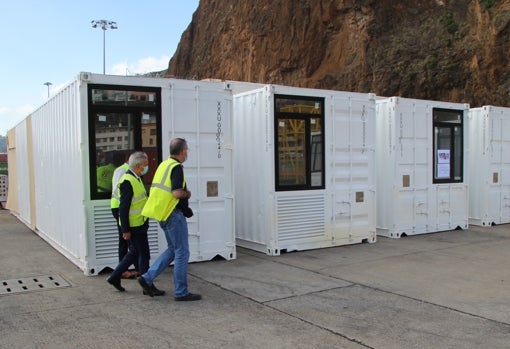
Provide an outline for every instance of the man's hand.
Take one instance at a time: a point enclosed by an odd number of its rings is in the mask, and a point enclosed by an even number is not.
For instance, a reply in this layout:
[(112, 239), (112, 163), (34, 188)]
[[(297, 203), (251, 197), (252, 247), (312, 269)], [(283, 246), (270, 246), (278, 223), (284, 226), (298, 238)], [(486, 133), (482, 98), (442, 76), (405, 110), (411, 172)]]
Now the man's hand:
[(173, 194), (175, 198), (180, 199), (189, 199), (191, 196), (191, 192), (188, 190), (180, 189), (176, 189), (178, 190), (173, 190), (172, 193)]
[(123, 239), (126, 240), (130, 240), (131, 238), (131, 233), (129, 232), (125, 232), (127, 233), (123, 233)]

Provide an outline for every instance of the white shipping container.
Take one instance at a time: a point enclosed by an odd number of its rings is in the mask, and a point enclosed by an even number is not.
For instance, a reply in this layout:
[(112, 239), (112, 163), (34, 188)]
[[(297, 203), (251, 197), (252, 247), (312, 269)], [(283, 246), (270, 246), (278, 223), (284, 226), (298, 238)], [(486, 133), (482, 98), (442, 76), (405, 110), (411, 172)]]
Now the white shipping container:
[(235, 163), (236, 240), (238, 245), (272, 255), (293, 251), (375, 241), (375, 98), (373, 94), (352, 93), (269, 85), (234, 95)]
[[(110, 193), (102, 189), (101, 185), (111, 183), (102, 168), (112, 169), (119, 165), (135, 150), (147, 151), (149, 158), (149, 173), (144, 179), (147, 189), (158, 164), (169, 156), (169, 142), (174, 137), (186, 138), (189, 146), (188, 160), (184, 163), (188, 186), (192, 193), (190, 203), (195, 215), (188, 220), (190, 239), (190, 262), (209, 260), (217, 256), (227, 259), (235, 259), (232, 147), (232, 94), (226, 83), (100, 75), (83, 73), (49, 100), (15, 128), (15, 174), (9, 167), (10, 175), (16, 176), (16, 188), (10, 189), (17, 198), (9, 209), (16, 214), (42, 237), (89, 275), (96, 275), (107, 267), (114, 268), (118, 263), (118, 233), (110, 207)], [(152, 262), (166, 247), (166, 240), (157, 222), (150, 220), (149, 239)]]
[(468, 172), (469, 196), (469, 223), (481, 226), (490, 226), (494, 224), (501, 224), (510, 223), (510, 135), (508, 131), (510, 127), (510, 108), (487, 106), (476, 108), (470, 108), (468, 120), (469, 128), (468, 140), (469, 148), (469, 168)]
[(465, 178), (465, 152), (463, 138), (465, 131), (464, 120), (469, 110), (469, 105), (465, 104), (391, 97), (378, 99), (376, 103), (377, 135), (377, 234), (385, 237), (398, 238), (402, 236), (436, 232), (468, 227), (468, 190)]

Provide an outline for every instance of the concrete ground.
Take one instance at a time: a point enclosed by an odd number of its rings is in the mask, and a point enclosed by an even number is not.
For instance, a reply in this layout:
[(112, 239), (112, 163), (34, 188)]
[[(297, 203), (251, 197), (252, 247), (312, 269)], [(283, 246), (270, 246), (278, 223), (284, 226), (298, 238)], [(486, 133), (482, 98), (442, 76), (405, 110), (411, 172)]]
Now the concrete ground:
[(137, 281), (122, 280), (127, 292), (119, 292), (106, 282), (107, 275), (88, 277), (80, 270), (5, 210), (0, 211), (0, 348), (317, 348), (464, 348), (510, 348), (510, 225), (483, 228), (473, 226), (463, 231), (453, 231), (394, 239), (379, 237), (378, 242), (290, 253), (275, 257), (239, 248), (237, 260), (190, 263), (189, 272), (190, 291), (203, 294), (203, 300), (198, 302), (174, 302), (172, 295), (172, 268), (168, 268), (157, 280), (156, 285), (168, 292), (164, 297), (143, 296)]

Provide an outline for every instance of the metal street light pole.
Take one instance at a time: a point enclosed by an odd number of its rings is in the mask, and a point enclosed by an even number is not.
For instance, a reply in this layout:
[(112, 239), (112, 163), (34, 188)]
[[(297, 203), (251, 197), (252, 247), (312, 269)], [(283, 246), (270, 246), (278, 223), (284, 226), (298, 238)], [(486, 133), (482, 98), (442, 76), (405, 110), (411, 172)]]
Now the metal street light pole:
[(95, 28), (100, 27), (103, 31), (103, 74), (105, 74), (105, 33), (107, 29), (118, 29), (117, 24), (116, 22), (102, 19), (100, 20), (95, 20), (91, 21), (91, 24), (93, 28)]
[(50, 85), (52, 85), (52, 83), (50, 82), (46, 82), (43, 84), (47, 86), (47, 96), (49, 99), (50, 91)]

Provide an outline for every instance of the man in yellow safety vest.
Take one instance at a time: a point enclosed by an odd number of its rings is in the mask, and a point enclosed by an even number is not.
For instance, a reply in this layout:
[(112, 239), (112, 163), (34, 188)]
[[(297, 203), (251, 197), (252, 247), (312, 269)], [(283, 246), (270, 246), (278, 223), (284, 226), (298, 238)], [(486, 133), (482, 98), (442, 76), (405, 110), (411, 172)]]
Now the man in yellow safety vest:
[[(118, 253), (119, 263), (127, 253), (129, 244), (128, 241), (123, 238), (119, 220), (120, 192), (118, 184), (122, 176), (129, 170), (129, 166), (127, 162), (126, 162), (121, 165), (115, 169), (112, 179), (112, 192), (110, 204), (112, 213), (116, 223), (118, 234)], [(136, 271), (130, 271), (128, 270), (122, 274), (122, 278), (129, 279), (139, 276), (139, 273)], [(135, 270), (137, 264), (135, 260)]]
[(168, 247), (157, 259), (147, 272), (143, 273), (138, 279), (145, 293), (151, 296), (156, 295), (152, 290), (154, 279), (174, 261), (174, 300), (179, 301), (195, 301), (201, 299), (201, 295), (190, 293), (188, 289), (187, 278), (187, 267), (190, 255), (188, 237), (188, 228), (186, 219), (194, 215), (188, 204), (188, 200), (191, 196), (191, 192), (187, 188), (182, 163), (186, 161), (188, 152), (187, 141), (181, 138), (175, 138), (170, 143), (170, 157), (159, 165), (153, 179), (148, 200), (142, 211), (143, 215), (157, 220), (165, 235)]
[[(142, 152), (134, 152), (129, 158), (129, 169), (120, 179), (118, 185), (120, 194), (119, 201), (119, 223), (122, 232), (123, 238), (129, 242), (129, 247), (128, 252), (120, 262), (106, 281), (112, 285), (119, 291), (126, 291), (121, 285), (121, 279), (122, 273), (128, 270), (129, 266), (137, 260), (138, 262), (139, 271), (143, 273), (147, 271), (149, 267), (150, 251), (148, 240), (148, 218), (142, 215), (142, 211), (147, 201), (147, 192), (140, 177), (148, 172), (148, 157), (146, 153)], [(156, 295), (162, 295), (166, 292), (157, 289), (153, 284), (151, 289), (151, 296)]]

